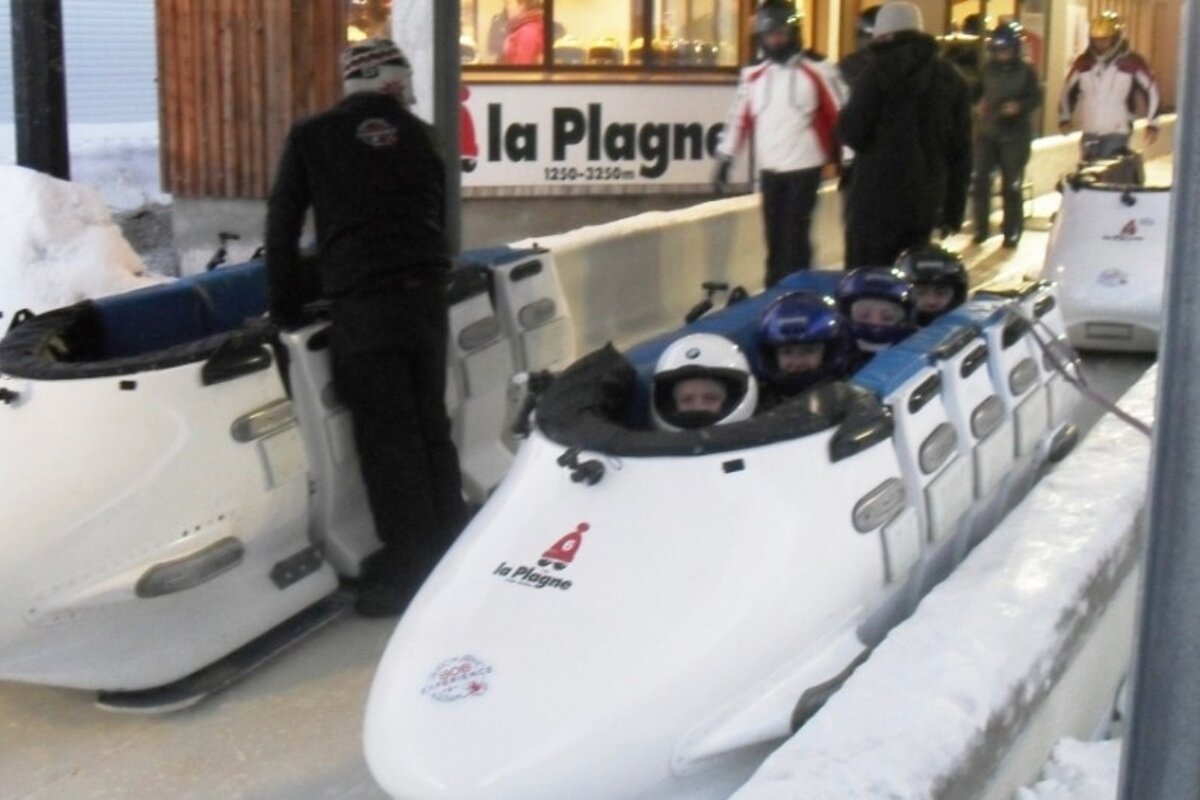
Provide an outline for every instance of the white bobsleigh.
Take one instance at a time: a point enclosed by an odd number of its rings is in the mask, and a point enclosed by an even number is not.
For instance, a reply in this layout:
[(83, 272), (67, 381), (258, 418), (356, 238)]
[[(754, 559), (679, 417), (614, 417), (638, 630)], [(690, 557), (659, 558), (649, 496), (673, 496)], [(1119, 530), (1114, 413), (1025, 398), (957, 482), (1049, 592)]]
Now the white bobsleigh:
[[(263, 317), (268, 302), (262, 262), (251, 262), (46, 313), (15, 324), (0, 344), (0, 585), (0, 679), (110, 691), (148, 690), (177, 682), (291, 620), (332, 595), (341, 576), (357, 577), (362, 559), (378, 548), (358, 469), (348, 413), (333, 393), (324, 320), (293, 331), (275, 331)], [(481, 265), (451, 271), (448, 402), (469, 498), (482, 503), (512, 462), (503, 434), (510, 380), (518, 371), (562, 368), (574, 358), (571, 326), (549, 253), (505, 250), (474, 254)]]
[(645, 423), (651, 373), (657, 356), (676, 336), (699, 331), (723, 333), (748, 352), (764, 305), (788, 289), (831, 290), (837, 274), (813, 272), (792, 275), (775, 288), (622, 354), (608, 346), (581, 359), (553, 382), (538, 402), (531, 431), (504, 481), (425, 584), (400, 621), (374, 678), (365, 719), (365, 752), (371, 772), (389, 795), (406, 800), (653, 800), (727, 797), (777, 744), (807, 719), (880, 640), (1033, 483), (1043, 462), (1073, 441), (1066, 414), (1075, 400), (1033, 339), (1062, 340), (1062, 320), (1050, 285), (1030, 283), (1008, 297), (982, 296), (878, 356), (850, 382), (826, 385), (745, 422), (677, 433), (654, 431)]
[(1042, 277), (1056, 283), (1070, 341), (1076, 348), (1118, 351), (1156, 351), (1162, 316), (1171, 192), (1169, 186), (1147, 186), (1135, 181), (1113, 181), (1113, 164), (1086, 165), (1061, 182), (1062, 201), (1052, 227)]

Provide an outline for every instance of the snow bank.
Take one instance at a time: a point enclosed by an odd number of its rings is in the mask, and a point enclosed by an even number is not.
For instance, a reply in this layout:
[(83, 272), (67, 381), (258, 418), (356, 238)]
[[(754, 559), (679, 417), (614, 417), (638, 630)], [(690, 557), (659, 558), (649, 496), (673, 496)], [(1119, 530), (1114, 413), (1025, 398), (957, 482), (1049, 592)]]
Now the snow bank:
[[(1100, 422), (1073, 456), (1041, 480), (1035, 489), (945, 582), (927, 596), (912, 618), (894, 630), (819, 713), (767, 760), (733, 800), (842, 800), (979, 796), (979, 786), (968, 785), (977, 777), (987, 778), (986, 758), (995, 766), (1020, 734), (1019, 723), (1055, 687), (1064, 667), (1105, 607), (1104, 592), (1125, 584), (1141, 550), (1136, 521), (1144, 500), (1151, 441), (1110, 415)], [(1122, 407), (1145, 421), (1153, 417), (1156, 371), (1152, 368), (1121, 401)]]
[[(158, 121), (128, 123), (71, 123), (68, 135), (72, 183), (88, 185), (99, 191), (110, 208), (118, 212), (134, 210), (150, 204), (169, 204), (172, 196), (161, 191)], [(15, 130), (13, 124), (0, 124), (0, 164), (16, 164)]]
[(89, 298), (122, 292), (165, 280), (147, 273), (141, 259), (123, 237), (101, 195), (90, 187), (59, 180), (29, 169), (0, 164), (0, 313), (0, 329), (5, 329), (14, 312), (25, 307), (37, 313)]
[(1015, 800), (1114, 800), (1117, 796), (1122, 740), (1112, 740), (1097, 742), (1083, 742), (1072, 739), (1064, 739), (1056, 746), (1039, 782), (1031, 788), (1018, 790)]

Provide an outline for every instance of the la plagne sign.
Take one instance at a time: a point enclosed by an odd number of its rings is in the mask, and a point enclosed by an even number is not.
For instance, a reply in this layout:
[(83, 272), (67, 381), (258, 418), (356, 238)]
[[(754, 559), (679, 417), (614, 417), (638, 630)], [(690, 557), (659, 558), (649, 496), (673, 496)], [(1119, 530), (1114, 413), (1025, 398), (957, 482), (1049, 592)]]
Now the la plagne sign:
[(468, 84), (463, 92), (462, 155), (475, 158), (475, 169), (462, 175), (465, 187), (531, 186), (591, 186), (708, 184), (712, 175), (714, 154), (735, 89), (732, 85), (692, 85)]

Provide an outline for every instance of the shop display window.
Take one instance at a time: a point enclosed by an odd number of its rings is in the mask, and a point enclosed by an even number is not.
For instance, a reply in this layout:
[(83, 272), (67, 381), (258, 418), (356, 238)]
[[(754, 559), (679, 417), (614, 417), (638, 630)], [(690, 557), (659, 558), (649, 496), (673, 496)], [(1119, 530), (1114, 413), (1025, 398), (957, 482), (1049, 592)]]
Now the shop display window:
[(533, 67), (653, 70), (732, 68), (739, 64), (750, 3), (745, 0), (461, 0), (462, 58), (466, 67)]
[(377, 36), (388, 36), (391, 11), (391, 0), (346, 0), (347, 42), (353, 42)]

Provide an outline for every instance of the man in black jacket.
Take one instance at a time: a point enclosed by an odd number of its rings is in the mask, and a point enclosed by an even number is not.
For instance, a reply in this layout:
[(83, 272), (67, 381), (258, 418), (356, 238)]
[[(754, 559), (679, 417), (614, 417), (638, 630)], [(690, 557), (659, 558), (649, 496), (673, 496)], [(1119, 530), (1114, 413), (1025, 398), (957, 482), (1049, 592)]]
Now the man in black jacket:
[(344, 99), (332, 109), (292, 126), (268, 203), (266, 250), (272, 314), (284, 326), (301, 323), (302, 281), (297, 245), (308, 207), (313, 208), (322, 286), (332, 305), (331, 352), (335, 390), (353, 414), (355, 439), (371, 511), (383, 549), (369, 561), (356, 607), (363, 616), (398, 615), (455, 536), (465, 515), (458, 461), (444, 401), (448, 321), (445, 291), (450, 258), (444, 231), (444, 164), (432, 129), (411, 113), (411, 71), (407, 59), (391, 41), (376, 39), (354, 44), (343, 53)]
[(969, 89), (957, 69), (938, 55), (935, 38), (922, 32), (920, 11), (910, 3), (896, 0), (881, 6), (876, 17), (871, 61), (860, 75), (839, 118), (837, 129), (840, 140), (855, 151), (855, 164), (847, 194), (846, 267), (890, 265), (903, 250), (927, 242), (936, 228), (944, 234), (961, 229), (971, 171)]

